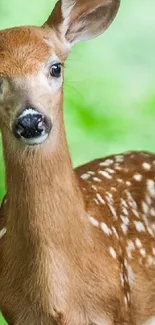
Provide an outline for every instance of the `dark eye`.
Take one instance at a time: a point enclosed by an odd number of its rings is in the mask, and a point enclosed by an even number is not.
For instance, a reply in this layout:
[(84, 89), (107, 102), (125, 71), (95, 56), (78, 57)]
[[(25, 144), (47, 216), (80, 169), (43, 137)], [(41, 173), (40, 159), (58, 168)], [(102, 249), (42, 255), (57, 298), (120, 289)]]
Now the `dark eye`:
[(62, 68), (61, 63), (56, 63), (52, 65), (50, 69), (50, 74), (52, 77), (59, 78), (61, 76), (61, 72)]

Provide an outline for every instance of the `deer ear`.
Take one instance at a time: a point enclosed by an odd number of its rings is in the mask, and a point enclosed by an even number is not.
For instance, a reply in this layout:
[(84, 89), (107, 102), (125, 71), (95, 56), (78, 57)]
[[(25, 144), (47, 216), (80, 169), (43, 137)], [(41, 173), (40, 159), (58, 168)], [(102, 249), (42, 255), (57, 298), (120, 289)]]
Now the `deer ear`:
[(102, 33), (106, 30), (113, 20), (119, 8), (120, 0), (60, 0), (56, 5), (52, 13), (47, 21), (44, 25), (57, 29), (60, 33), (70, 45), (72, 45), (78, 42), (90, 39), (96, 37)]

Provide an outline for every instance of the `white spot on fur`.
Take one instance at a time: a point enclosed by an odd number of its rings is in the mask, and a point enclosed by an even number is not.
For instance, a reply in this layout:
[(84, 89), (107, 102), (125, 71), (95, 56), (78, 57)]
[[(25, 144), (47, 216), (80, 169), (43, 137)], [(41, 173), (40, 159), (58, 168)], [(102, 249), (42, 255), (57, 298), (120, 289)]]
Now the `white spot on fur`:
[(154, 230), (155, 232), (155, 224), (154, 222), (151, 226), (152, 230)]
[(148, 171), (151, 170), (151, 165), (149, 163), (145, 162), (143, 164), (143, 168)]
[(153, 208), (151, 208), (150, 211), (151, 216), (155, 217), (155, 209)]
[(113, 164), (113, 160), (112, 159), (109, 159), (105, 160), (105, 161), (100, 163), (99, 165), (102, 166), (107, 166), (107, 167)]
[(127, 196), (129, 205), (133, 208), (137, 210), (137, 205), (130, 192), (128, 191), (126, 191)]
[(149, 209), (148, 205), (144, 202), (142, 202), (142, 208), (144, 213), (147, 214), (149, 210)]
[(106, 172), (108, 172), (110, 174), (114, 174), (115, 172), (115, 170), (110, 168), (106, 168)]
[(105, 202), (99, 193), (97, 193), (96, 196), (98, 200), (101, 204), (105, 204)]
[(115, 170), (120, 171), (122, 171), (122, 167), (119, 166), (121, 165), (115, 164)]
[(127, 209), (128, 207), (128, 206), (125, 200), (123, 199), (121, 199), (122, 206), (126, 207)]
[(101, 182), (101, 179), (97, 178), (98, 177), (93, 177), (93, 180), (96, 182)]
[(154, 233), (152, 229), (153, 227), (152, 228), (148, 226), (146, 226), (148, 233), (153, 237), (154, 237)]
[(150, 180), (147, 181), (147, 188), (149, 193), (151, 197), (155, 198), (155, 185), (154, 181), (150, 179)]
[(126, 296), (124, 296), (124, 302), (126, 306), (128, 305), (128, 301)]
[(115, 227), (112, 226), (112, 230), (117, 239), (119, 239), (119, 236), (117, 231)]
[(111, 256), (112, 256), (115, 260), (117, 256), (116, 252), (113, 247), (110, 247), (109, 250)]
[(117, 216), (116, 211), (112, 205), (109, 205), (109, 209), (110, 209), (113, 216), (117, 221)]
[(126, 190), (125, 191), (127, 195), (128, 201), (128, 202), (130, 206), (132, 209), (132, 211), (137, 218), (139, 218), (139, 215), (136, 201), (134, 200), (130, 192)]
[(153, 262), (154, 260), (152, 256), (148, 256), (148, 259), (147, 260), (149, 265), (153, 265)]
[(99, 204), (98, 200), (94, 198), (93, 200), (98, 206)]
[(130, 294), (131, 293), (127, 292), (127, 300), (129, 304), (131, 300)]
[(150, 196), (148, 195), (146, 195), (145, 200), (146, 198), (146, 203), (149, 205), (151, 205), (152, 201)]
[(127, 270), (128, 266), (128, 262), (125, 258), (124, 260), (124, 264)]
[(135, 245), (133, 241), (132, 240), (128, 240), (128, 250), (131, 251), (135, 250)]
[(128, 227), (123, 223), (122, 225), (121, 223), (121, 228), (124, 234), (126, 235), (128, 231)]
[(139, 238), (136, 238), (135, 242), (137, 247), (140, 248), (142, 247), (142, 244)]
[(110, 235), (112, 234), (112, 232), (110, 228), (103, 222), (100, 224), (101, 228), (105, 234)]
[(150, 234), (153, 238), (154, 234), (152, 230), (149, 226), (148, 217), (144, 214), (142, 214), (142, 217), (144, 221), (144, 223), (149, 234)]
[(1, 231), (0, 229), (0, 239), (2, 239), (2, 237), (6, 234), (7, 230), (5, 226)]
[(128, 250), (127, 249), (127, 254), (129, 259), (132, 259), (132, 253)]
[(121, 215), (120, 217), (122, 221), (125, 225), (128, 225), (129, 223), (129, 218), (125, 216), (123, 216)]
[(119, 155), (115, 156), (115, 161), (118, 162), (123, 162), (124, 160), (124, 156), (122, 155)]
[(119, 179), (116, 180), (121, 184), (125, 183), (124, 182), (123, 180), (119, 178)]
[(126, 184), (127, 186), (131, 186), (132, 185), (130, 181), (126, 181)]
[(130, 240), (129, 240), (127, 248), (127, 252), (130, 259), (132, 258), (132, 253), (135, 249), (135, 247), (134, 243)]
[(112, 179), (112, 176), (108, 173), (105, 171), (99, 171), (98, 173), (102, 175), (103, 176), (108, 179)]
[(134, 221), (135, 226), (137, 231), (140, 232), (145, 232), (146, 230), (144, 224), (140, 221)]
[(90, 178), (90, 175), (86, 173), (80, 176), (83, 180), (86, 180)]
[(140, 174), (136, 174), (133, 176), (134, 180), (135, 180), (139, 182), (142, 180), (142, 175)]
[(125, 200), (123, 199), (121, 199), (122, 209), (123, 213), (126, 215), (128, 215), (128, 206)]
[(112, 193), (108, 192), (107, 191), (107, 195), (112, 202), (113, 202), (113, 197)]
[(97, 191), (97, 190), (96, 186), (92, 185), (91, 187), (96, 191)]
[(144, 258), (146, 256), (146, 252), (144, 248), (142, 248), (140, 249), (140, 253)]
[(113, 216), (117, 221), (117, 214), (115, 209), (113, 205), (114, 204), (113, 197), (111, 193), (107, 192), (106, 197), (109, 209), (110, 209)]
[(124, 278), (122, 273), (120, 273), (120, 278), (122, 287), (124, 287)]
[(91, 224), (96, 227), (99, 227), (99, 221), (98, 221), (94, 218), (90, 216), (88, 217)]
[(90, 175), (95, 175), (95, 172), (91, 171), (86, 172)]

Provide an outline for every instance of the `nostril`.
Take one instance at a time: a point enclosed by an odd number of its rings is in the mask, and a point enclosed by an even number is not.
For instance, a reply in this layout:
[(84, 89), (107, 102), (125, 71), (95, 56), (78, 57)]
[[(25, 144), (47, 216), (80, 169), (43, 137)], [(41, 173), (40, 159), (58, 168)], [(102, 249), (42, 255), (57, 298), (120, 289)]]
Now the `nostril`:
[(43, 120), (42, 120), (38, 123), (37, 128), (38, 130), (42, 131), (46, 128), (45, 127)]

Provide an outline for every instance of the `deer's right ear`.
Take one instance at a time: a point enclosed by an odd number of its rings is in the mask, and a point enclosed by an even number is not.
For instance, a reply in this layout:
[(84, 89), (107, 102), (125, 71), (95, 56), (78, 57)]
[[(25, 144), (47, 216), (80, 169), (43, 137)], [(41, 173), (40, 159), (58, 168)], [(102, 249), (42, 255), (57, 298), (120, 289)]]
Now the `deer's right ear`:
[(113, 20), (119, 8), (120, 0), (60, 0), (56, 5), (53, 11), (44, 26), (47, 26), (56, 29), (66, 41), (70, 46), (78, 42), (96, 37), (102, 33), (106, 30)]

